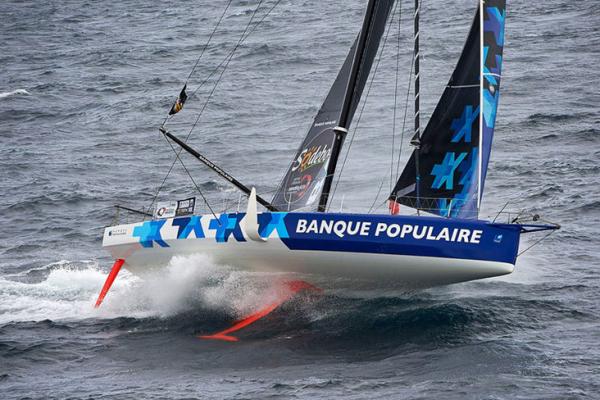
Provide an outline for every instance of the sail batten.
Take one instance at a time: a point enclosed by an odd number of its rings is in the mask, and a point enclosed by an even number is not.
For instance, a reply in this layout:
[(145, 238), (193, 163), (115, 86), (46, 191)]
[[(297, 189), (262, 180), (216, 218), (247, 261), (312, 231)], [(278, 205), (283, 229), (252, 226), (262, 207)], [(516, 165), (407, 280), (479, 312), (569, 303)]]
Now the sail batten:
[[(421, 137), (420, 148), (415, 149), (389, 198), (393, 202), (447, 217), (474, 218), (478, 217), (490, 153), (499, 92), (504, 29), (505, 0), (481, 0), (457, 65)], [(415, 174), (417, 158), (420, 164), (420, 177)]]

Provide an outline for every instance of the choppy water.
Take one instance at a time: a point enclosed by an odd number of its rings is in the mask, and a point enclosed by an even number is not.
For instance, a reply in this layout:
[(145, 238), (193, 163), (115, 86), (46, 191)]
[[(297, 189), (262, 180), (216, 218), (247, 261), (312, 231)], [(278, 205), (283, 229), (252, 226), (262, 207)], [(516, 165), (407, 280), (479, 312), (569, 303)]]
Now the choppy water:
[[(512, 209), (528, 208), (562, 224), (564, 229), (520, 258), (516, 272), (509, 277), (411, 293), (333, 293), (299, 297), (244, 333), (237, 344), (200, 341), (194, 335), (222, 329), (235, 317), (258, 306), (270, 279), (215, 266), (204, 256), (174, 259), (164, 273), (141, 280), (123, 271), (100, 312), (91, 308), (111, 261), (101, 249), (101, 230), (112, 221), (114, 204), (148, 205), (173, 156), (156, 129), (202, 48), (226, 2), (63, 1), (1, 2), (0, 103), (0, 216), (0, 398), (16, 398), (420, 398), (535, 399), (600, 398), (600, 266), (598, 228), (600, 221), (600, 114), (596, 67), (600, 54), (599, 2), (509, 2), (502, 99), (484, 206), (489, 215), (510, 200)], [(365, 1), (282, 2), (236, 53), (190, 141), (245, 182), (256, 185), (262, 194), (274, 190), (338, 69), (359, 26)], [(392, 31), (333, 204), (352, 210), (366, 210), (389, 174), (396, 34)], [(425, 117), (431, 112), (454, 64), (471, 21), (474, 1), (458, 0), (447, 3), (423, 1), (422, 97)], [(257, 2), (236, 0), (190, 81), (194, 89), (234, 46)], [(238, 194), (203, 168), (189, 161), (190, 170), (217, 209)], [(401, 94), (406, 90), (410, 45), (410, 4), (404, 4), (401, 40)], [(162, 192), (165, 198), (195, 194), (183, 171), (177, 166)], [(193, 97), (172, 128), (183, 133), (209, 93), (210, 85)], [(273, 1), (264, 0), (261, 16)]]

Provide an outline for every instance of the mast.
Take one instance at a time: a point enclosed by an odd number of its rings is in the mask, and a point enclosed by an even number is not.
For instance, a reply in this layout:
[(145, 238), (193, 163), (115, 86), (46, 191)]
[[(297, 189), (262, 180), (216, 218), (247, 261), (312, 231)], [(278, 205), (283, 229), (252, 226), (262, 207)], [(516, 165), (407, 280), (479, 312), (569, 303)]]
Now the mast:
[(414, 97), (415, 101), (414, 108), (414, 135), (411, 141), (411, 145), (415, 147), (415, 170), (416, 176), (415, 183), (416, 205), (417, 214), (419, 213), (420, 205), (420, 185), (421, 181), (420, 170), (420, 149), (421, 141), (420, 118), (420, 86), (419, 63), (420, 54), (419, 49), (419, 36), (420, 0), (415, 0), (414, 25), (414, 69), (415, 73), (414, 82)]
[(331, 157), (329, 161), (318, 208), (318, 212), (325, 212), (339, 155), (343, 141), (347, 133), (350, 122), (351, 108), (355, 97), (355, 93), (361, 65), (365, 55), (365, 50), (376, 6), (376, 0), (369, 0), (362, 27), (357, 44), (349, 78), (339, 119), (337, 126), (333, 128), (335, 136), (332, 148)]
[[(483, 111), (484, 103), (483, 99), (484, 85), (483, 81), (484, 77), (485, 60), (484, 59), (484, 42), (485, 44), (484, 35), (485, 30), (484, 21), (484, 11), (483, 6), (484, 0), (480, 0), (478, 5), (479, 9), (480, 42), (479, 44), (480, 66), (480, 73), (479, 80), (480, 84), (479, 91), (479, 103), (482, 112)], [(482, 159), (483, 151), (479, 151), (478, 156), (478, 163), (477, 177), (478, 181), (477, 194), (477, 215), (479, 215), (482, 194), (483, 180), (482, 169), (483, 163)], [(480, 115), (479, 121), (479, 143), (481, 149), (483, 145), (483, 119)], [(483, 112), (480, 113), (483, 115)]]

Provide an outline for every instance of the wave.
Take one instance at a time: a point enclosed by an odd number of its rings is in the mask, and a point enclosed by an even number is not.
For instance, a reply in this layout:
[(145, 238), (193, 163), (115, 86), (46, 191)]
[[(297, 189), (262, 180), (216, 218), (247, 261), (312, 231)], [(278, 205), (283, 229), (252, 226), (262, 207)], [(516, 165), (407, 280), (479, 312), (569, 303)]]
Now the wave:
[[(162, 269), (149, 272), (141, 278), (122, 269), (101, 308), (94, 310), (93, 305), (107, 275), (96, 260), (78, 261), (61, 261), (0, 278), (0, 332), (27, 329), (85, 329), (86, 333), (118, 335), (122, 332), (171, 333), (188, 337), (197, 334), (210, 334), (228, 327), (232, 321), (264, 307), (278, 297), (282, 274), (244, 272), (214, 263), (209, 256), (198, 254), (193, 256), (175, 257)], [(258, 324), (247, 328), (241, 336), (244, 341), (281, 340), (314, 349), (351, 349), (355, 357), (376, 357), (410, 343), (431, 345), (463, 343), (473, 337), (490, 333), (509, 333), (519, 330), (539, 329), (545, 319), (578, 318), (588, 320), (590, 316), (574, 313), (572, 306), (553, 299), (523, 299), (519, 293), (525, 289), (507, 282), (471, 284), (466, 291), (461, 289), (406, 292), (352, 292), (329, 290), (322, 294), (303, 294), (285, 303)], [(509, 286), (516, 296), (500, 295)], [(536, 313), (539, 319), (524, 315), (525, 310)], [(357, 342), (364, 351), (357, 350)]]
[(594, 116), (594, 114), (589, 112), (576, 112), (572, 113), (536, 113), (529, 115), (527, 119), (529, 123), (535, 124), (548, 123), (560, 122), (567, 121), (578, 121), (587, 119)]
[(576, 213), (577, 215), (582, 214), (588, 214), (597, 215), (598, 211), (600, 211), (600, 200), (595, 200), (593, 201), (584, 202), (580, 201), (576, 206), (568, 208), (568, 211), (572, 213)]
[[(64, 260), (17, 274), (0, 278), (0, 326), (19, 324), (34, 327), (50, 323), (72, 327), (80, 324), (122, 328), (147, 331), (170, 330), (200, 333), (209, 333), (226, 327), (233, 320), (253, 312), (274, 301), (280, 295), (282, 274), (244, 272), (214, 263), (209, 256), (198, 254), (192, 256), (174, 257), (165, 268), (149, 272), (140, 278), (122, 269), (101, 308), (94, 310), (93, 305), (107, 275), (95, 260), (73, 262)], [(346, 344), (362, 332), (374, 330), (373, 337), (381, 339), (401, 326), (411, 338), (416, 329), (432, 329), (439, 335), (443, 329), (453, 331), (473, 321), (472, 311), (456, 304), (441, 303), (421, 293), (417, 296), (396, 293), (386, 298), (382, 293), (366, 294), (329, 291), (323, 295), (304, 294), (286, 303), (261, 323), (259, 329), (246, 332), (245, 336), (252, 339), (285, 337), (289, 338), (308, 333), (305, 328), (312, 326), (315, 332), (335, 342), (338, 334), (344, 336)]]
[(18, 89), (8, 92), (4, 92), (0, 93), (0, 99), (7, 98), (12, 96), (21, 95), (30, 95), (30, 94), (27, 90), (23, 89)]
[(533, 136), (525, 140), (535, 142), (540, 142), (544, 143), (552, 141), (561, 141), (567, 143), (579, 144), (583, 142), (594, 142), (600, 140), (600, 130), (593, 128), (584, 129), (575, 131), (565, 131), (560, 134), (554, 133), (546, 133), (541, 135), (537, 137)]

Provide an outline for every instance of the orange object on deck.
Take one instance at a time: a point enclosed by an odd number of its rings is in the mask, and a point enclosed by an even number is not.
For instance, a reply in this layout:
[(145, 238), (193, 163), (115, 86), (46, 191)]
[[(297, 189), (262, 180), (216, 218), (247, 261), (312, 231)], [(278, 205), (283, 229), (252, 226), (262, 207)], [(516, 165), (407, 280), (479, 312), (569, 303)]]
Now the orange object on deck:
[(388, 207), (391, 215), (398, 215), (400, 211), (400, 204), (393, 200), (388, 200)]

